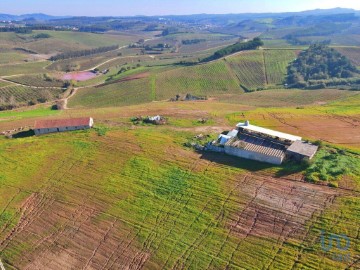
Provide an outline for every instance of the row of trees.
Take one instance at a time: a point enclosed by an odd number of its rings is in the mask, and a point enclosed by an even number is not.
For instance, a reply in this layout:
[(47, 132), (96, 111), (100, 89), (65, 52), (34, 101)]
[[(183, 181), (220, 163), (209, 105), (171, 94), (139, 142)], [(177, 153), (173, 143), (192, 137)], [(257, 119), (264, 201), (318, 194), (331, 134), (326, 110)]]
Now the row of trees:
[(28, 25), (26, 26), (21, 26), (17, 27), (12, 26), (8, 27), (0, 27), (0, 32), (13, 32), (21, 34), (28, 34), (32, 33), (33, 30), (42, 30), (61, 31), (70, 31), (71, 29), (64, 27), (58, 27), (43, 25)]
[(95, 54), (102, 53), (118, 49), (119, 47), (118, 45), (114, 45), (112, 46), (100, 47), (92, 49), (83, 50), (70, 52), (61, 53), (51, 57), (51, 58), (48, 60), (53, 61), (68, 59), (73, 58), (86, 56)]
[(259, 47), (264, 45), (264, 44), (260, 38), (257, 37), (253, 39), (253, 40), (245, 42), (238, 42), (232, 45), (226, 47), (217, 51), (211, 56), (207, 58), (206, 58), (202, 61), (208, 61), (218, 59), (234, 53), (246, 50), (253, 50), (258, 48)]
[(187, 40), (182, 40), (182, 44), (185, 45), (197, 44), (203, 42), (207, 41), (205, 40), (207, 39), (189, 39)]

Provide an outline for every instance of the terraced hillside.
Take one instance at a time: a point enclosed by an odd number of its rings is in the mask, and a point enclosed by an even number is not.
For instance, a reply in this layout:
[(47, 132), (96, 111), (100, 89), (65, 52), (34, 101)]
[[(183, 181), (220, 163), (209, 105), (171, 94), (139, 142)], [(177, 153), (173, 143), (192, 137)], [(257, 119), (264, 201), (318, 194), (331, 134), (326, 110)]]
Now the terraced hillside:
[(235, 73), (242, 86), (249, 91), (276, 86), (278, 87), (282, 85), (284, 81), (288, 64), (296, 57), (294, 50), (262, 50), (258, 51), (252, 51), (242, 52), (234, 56), (226, 58), (227, 63)]
[(241, 93), (243, 92), (238, 83), (235, 76), (232, 73), (227, 67), (223, 61), (217, 61), (212, 63), (190, 67), (178, 68), (160, 73), (156, 75), (156, 96), (157, 100), (164, 100), (173, 97), (177, 94), (183, 94), (190, 93), (194, 95), (210, 96), (215, 94), (224, 93)]
[(60, 88), (51, 88), (37, 87), (37, 88), (25, 86), (11, 84), (11, 85), (0, 87), (0, 95), (2, 104), (13, 104), (18, 103), (23, 104), (27, 104), (32, 101), (41, 100), (47, 101), (54, 100), (60, 97), (64, 90)]
[(74, 97), (70, 99), (69, 104), (70, 107), (101, 107), (124, 106), (128, 105), (144, 103), (152, 101), (153, 99), (151, 91), (151, 83), (149, 79), (147, 74), (144, 78), (137, 78), (121, 82), (115, 84), (111, 84), (104, 86), (95, 87), (80, 89)]

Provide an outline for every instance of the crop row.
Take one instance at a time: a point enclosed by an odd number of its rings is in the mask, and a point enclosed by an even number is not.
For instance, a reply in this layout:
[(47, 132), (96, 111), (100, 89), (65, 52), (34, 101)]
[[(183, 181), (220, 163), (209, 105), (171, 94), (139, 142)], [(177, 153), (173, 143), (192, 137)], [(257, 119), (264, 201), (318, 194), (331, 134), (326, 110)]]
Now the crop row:
[(240, 87), (235, 77), (226, 66), (224, 62), (221, 61), (192, 67), (178, 68), (159, 73), (156, 77), (156, 96), (158, 100), (167, 99), (176, 95), (177, 94), (183, 94), (190, 93), (194, 95), (209, 95), (221, 93), (237, 93), (241, 92)]
[(47, 75), (42, 75), (38, 74), (40, 75), (27, 75), (9, 78), (9, 80), (10, 80), (17, 83), (30, 86), (41, 87), (56, 87), (60, 88), (63, 87), (64, 83), (63, 81), (54, 79)]
[(23, 86), (9, 86), (7, 87), (0, 88), (0, 97), (2, 103), (11, 103), (15, 102), (20, 103), (27, 103), (33, 100), (52, 100), (58, 97), (62, 93), (62, 89), (56, 89), (38, 88), (34, 88)]
[(239, 80), (242, 86), (249, 90), (260, 88), (264, 88), (266, 84), (266, 80), (264, 64), (263, 51), (250, 51), (248, 52), (243, 52), (234, 57), (227, 58), (227, 61)]

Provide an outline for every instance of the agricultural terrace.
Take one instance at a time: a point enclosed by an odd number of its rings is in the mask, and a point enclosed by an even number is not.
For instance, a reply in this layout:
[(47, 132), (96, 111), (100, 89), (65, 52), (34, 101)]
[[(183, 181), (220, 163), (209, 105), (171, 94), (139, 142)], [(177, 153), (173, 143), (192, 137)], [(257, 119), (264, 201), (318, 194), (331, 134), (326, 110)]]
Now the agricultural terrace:
[[(34, 33), (45, 33), (50, 35), (52, 37), (38, 40), (30, 40), (30, 42), (24, 43), (23, 47), (29, 50), (36, 52), (40, 54), (50, 54), (62, 52), (75, 51), (94, 48), (98, 47), (116, 45), (123, 46), (128, 44), (139, 39), (139, 37), (135, 35), (120, 35), (102, 34), (86, 33), (67, 31), (34, 31)], [(27, 36), (31, 36), (34, 34), (31, 34)], [(27, 35), (22, 35), (26, 37)]]
[(25, 86), (17, 85), (8, 85), (10, 86), (0, 87), (0, 91), (1, 103), (13, 103), (10, 105), (15, 105), (14, 103), (27, 104), (32, 101), (41, 100), (48, 101), (56, 99), (60, 97), (64, 90), (60, 88), (49, 88), (37, 87), (37, 88)]
[(19, 84), (37, 87), (43, 87), (54, 88), (52, 87), (58, 88), (62, 88), (64, 84), (64, 81), (59, 80), (54, 77), (50, 74), (39, 74), (37, 75), (32, 75), (16, 76), (8, 78), (8, 80)]
[(294, 50), (258, 50), (256, 51), (247, 51), (241, 52), (233, 56), (225, 58), (227, 63), (236, 75), (241, 85), (245, 90), (250, 91), (267, 88), (273, 86), (280, 86), (283, 84), (287, 71), (286, 69), (288, 65), (296, 56)]
[(218, 61), (216, 62), (190, 67), (177, 68), (157, 74), (155, 79), (156, 91), (156, 96), (157, 100), (162, 100), (171, 98), (180, 93), (184, 94), (189, 93), (195, 95), (210, 96), (216, 93), (243, 93), (238, 83), (236, 78), (233, 74), (227, 67), (223, 61)]

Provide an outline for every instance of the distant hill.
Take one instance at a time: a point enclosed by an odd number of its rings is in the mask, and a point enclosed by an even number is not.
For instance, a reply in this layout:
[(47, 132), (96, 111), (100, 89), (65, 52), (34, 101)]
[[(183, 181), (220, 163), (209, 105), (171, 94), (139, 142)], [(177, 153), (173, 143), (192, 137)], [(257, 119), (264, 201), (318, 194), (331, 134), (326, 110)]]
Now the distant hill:
[(0, 14), (0, 20), (5, 21), (17, 21), (28, 20), (32, 19), (38, 21), (47, 21), (55, 19), (67, 18), (70, 16), (53, 16), (45, 14), (39, 13), (35, 13), (33, 14), (16, 15), (4, 14)]
[[(137, 18), (146, 19), (144, 18), (152, 19), (161, 17), (163, 19), (173, 19), (177, 21), (196, 22), (200, 22), (219, 23), (226, 24), (230, 21), (235, 22), (240, 22), (244, 20), (248, 20), (262, 18), (271, 18), (269, 17), (283, 18), (293, 16), (298, 16), (302, 17), (307, 16), (332, 15), (337, 14), (343, 14), (356, 13), (360, 14), (360, 12), (353, 9), (341, 8), (335, 8), (331, 9), (320, 9), (297, 12), (268, 13), (250, 13), (228, 14), (203, 14), (181, 15), (148, 16), (113, 16), (110, 18)], [(55, 19), (74, 18), (80, 18), (80, 16), (54, 16), (41, 13), (35, 13), (33, 14), (14, 15), (8, 14), (0, 14), (0, 20), (14, 20), (18, 21), (30, 19), (34, 19), (40, 21), (47, 21)], [(92, 16), (88, 16), (89, 19)]]
[(288, 68), (288, 73), (287, 82), (291, 87), (310, 88), (323, 88), (338, 85), (349, 85), (353, 83), (359, 84), (360, 80), (360, 72), (348, 59), (337, 51), (324, 45), (315, 44), (310, 46), (307, 50), (300, 53), (298, 57)]

